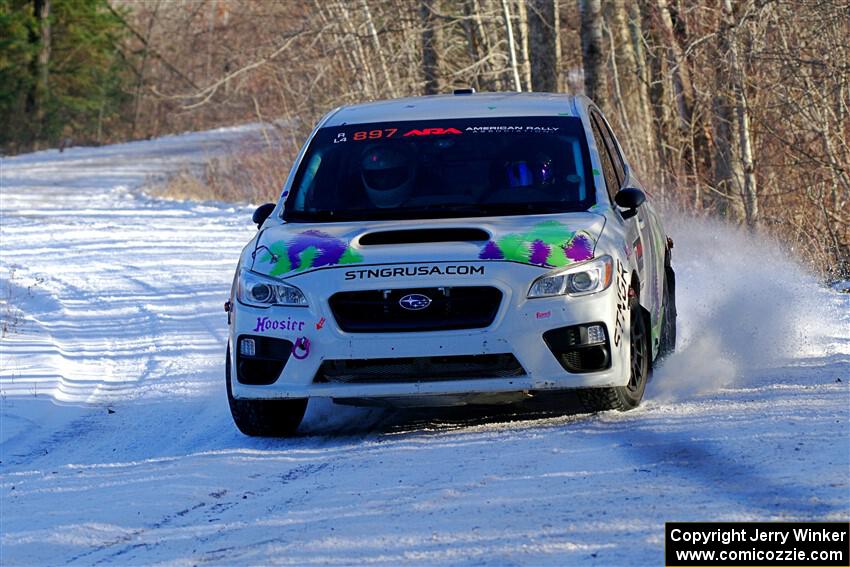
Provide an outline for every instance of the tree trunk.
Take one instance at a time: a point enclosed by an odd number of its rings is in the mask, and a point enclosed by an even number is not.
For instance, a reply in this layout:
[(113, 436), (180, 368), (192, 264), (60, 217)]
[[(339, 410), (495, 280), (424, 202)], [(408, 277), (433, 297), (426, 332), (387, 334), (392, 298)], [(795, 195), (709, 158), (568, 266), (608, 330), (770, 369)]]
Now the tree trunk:
[(522, 88), (517, 59), (510, 10), (508, 4), (508, 0), (501, 0), (503, 16), (507, 31), (507, 36), (511, 70), (513, 79), (514, 88), (516, 92), (522, 92)]
[(625, 143), (629, 151), (629, 155), (634, 155), (634, 141), (631, 131), (632, 118), (637, 116), (637, 111), (634, 99), (638, 93), (634, 78), (633, 57), (629, 54), (630, 44), (623, 0), (611, 0), (605, 4), (604, 18), (607, 23), (608, 41), (611, 55), (608, 59), (610, 67), (609, 74), (613, 88), (613, 102), (612, 106), (616, 108)]
[(131, 135), (134, 139), (137, 135), (139, 122), (141, 114), (143, 89), (145, 84), (145, 76), (150, 50), (150, 41), (154, 26), (156, 22), (160, 6), (160, 0), (157, 0), (153, 8), (149, 18), (146, 33), (142, 41), (143, 47), (142, 56), (135, 90), (133, 116)]
[(471, 79), (470, 85), (478, 91), (482, 91), (481, 82), (481, 76), (483, 69), (483, 65), (481, 65), (480, 41), (476, 33), (474, 22), (474, 18), (469, 0), (465, 0), (462, 5), (463, 13), (462, 25), (469, 55), (471, 62), (476, 65), (476, 70)]
[(27, 95), (26, 107), (27, 113), (33, 117), (32, 141), (38, 142), (46, 125), (46, 108), (49, 95), (49, 68), (51, 48), (51, 31), (49, 19), (50, 11), (50, 0), (33, 0), (33, 15), (36, 21), (37, 29), (30, 29), (29, 36), (30, 43), (36, 46), (36, 57), (32, 60), (31, 69), (33, 83)]
[(721, 195), (718, 204), (718, 210), (722, 216), (734, 222), (744, 221), (744, 212), (742, 207), (741, 192), (743, 184), (743, 173), (738, 155), (736, 142), (737, 120), (728, 92), (718, 92), (713, 98), (713, 115), (712, 128), (715, 146), (714, 159), (714, 184), (716, 189)]
[(559, 12), (557, 0), (528, 0), (528, 18), (529, 42), (531, 65), (531, 82), (532, 90), (538, 92), (559, 92), (563, 89), (560, 75), (561, 61), (561, 50), (559, 30)]
[(731, 72), (728, 62), (730, 58), (732, 35), (730, 23), (724, 14), (717, 33), (717, 60), (726, 63), (716, 66), (715, 77), (716, 90), (712, 100), (712, 128), (714, 143), (714, 186), (719, 194), (718, 211), (722, 216), (734, 222), (742, 222), (745, 217), (741, 196), (744, 176), (737, 148), (737, 117), (735, 111)]
[[(737, 122), (737, 130), (740, 158), (743, 169), (743, 200), (747, 226), (751, 229), (757, 228), (759, 221), (757, 186), (754, 165), (754, 160), (752, 138), (750, 128), (750, 112), (747, 97), (745, 71), (740, 61), (737, 37), (737, 28), (730, 39), (729, 59), (728, 61), (731, 73), (732, 85), (735, 96), (735, 106)], [(733, 14), (730, 0), (723, 0), (723, 7), (724, 15), (727, 21), (732, 20)]]
[[(650, 76), (647, 64), (647, 53), (645, 49), (641, 26), (642, 19), (639, 5), (635, 2), (629, 2), (626, 14), (630, 46), (629, 51), (632, 55), (637, 88), (638, 103), (639, 107), (638, 114), (637, 137), (643, 145), (639, 157), (645, 165), (644, 174), (657, 171), (656, 140), (649, 94)], [(654, 182), (660, 181), (654, 172), (652, 177), (649, 181)]]
[(674, 129), (671, 125), (672, 120), (671, 111), (667, 102), (670, 98), (668, 92), (668, 84), (665, 78), (665, 55), (664, 40), (660, 37), (657, 28), (654, 24), (649, 9), (643, 8), (641, 12), (641, 27), (647, 35), (648, 41), (648, 48), (646, 52), (648, 87), (648, 100), (652, 115), (651, 119), (653, 135), (656, 141), (654, 147), (657, 156), (656, 161), (658, 165), (659, 184), (663, 195), (669, 190), (674, 190), (677, 173), (677, 168), (674, 162), (672, 153)]
[(518, 0), (518, 16), (517, 18), (519, 54), (519, 65), (524, 91), (532, 91), (529, 42), (528, 19), (526, 0)]
[(584, 76), (585, 94), (604, 110), (607, 106), (608, 97), (603, 46), (603, 21), (600, 0), (581, 0), (581, 36)]
[(420, 16), (422, 28), (422, 69), (424, 81), (423, 94), (428, 95), (438, 94), (440, 92), (439, 75), (438, 70), (439, 64), (437, 44), (435, 30), (436, 19), (434, 13), (434, 0), (423, 0), (420, 6)]
[(386, 59), (381, 47), (379, 39), (368, 4), (366, 0), (361, 0), (361, 6), (365, 15), (368, 30), (373, 42), (375, 51), (375, 55), (378, 59), (383, 73), (386, 90), (391, 98), (397, 97), (395, 88), (388, 69)]
[(664, 38), (667, 44), (667, 48), (669, 63), (672, 70), (671, 77), (677, 104), (680, 120), (680, 127), (684, 130), (690, 129), (693, 109), (693, 91), (688, 68), (675, 36), (672, 19), (667, 0), (657, 0), (657, 5)]
[[(481, 6), (477, 0), (466, 0), (464, 4), (465, 13), (474, 25), (474, 34), (479, 40), (475, 43), (481, 47), (475, 50), (477, 54), (476, 61), (479, 61), (481, 57), (489, 58), (493, 52), (492, 44), (487, 30), (482, 19), (482, 10)], [(497, 91), (501, 90), (501, 82), (495, 74), (492, 62), (488, 60), (486, 66), (481, 66), (481, 71), (478, 76), (487, 72), (486, 78), (478, 80), (482, 81), (487, 90)]]
[(380, 97), (375, 94), (380, 92), (377, 79), (370, 61), (366, 54), (354, 23), (346, 4), (345, 0), (337, 0), (335, 6), (339, 11), (342, 16), (342, 21), (345, 25), (342, 30), (350, 37), (350, 40), (354, 47), (355, 59), (360, 62), (356, 67), (364, 70), (369, 79), (363, 81), (365, 99), (373, 100)]

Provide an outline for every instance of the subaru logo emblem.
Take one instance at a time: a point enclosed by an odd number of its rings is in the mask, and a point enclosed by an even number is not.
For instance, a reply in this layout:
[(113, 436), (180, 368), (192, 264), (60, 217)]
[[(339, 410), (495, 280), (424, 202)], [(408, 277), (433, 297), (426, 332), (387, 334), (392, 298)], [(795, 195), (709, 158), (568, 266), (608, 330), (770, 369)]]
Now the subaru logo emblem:
[(419, 294), (407, 294), (398, 301), (401, 307), (407, 310), (421, 310), (426, 308), (431, 304), (432, 300), (427, 296)]

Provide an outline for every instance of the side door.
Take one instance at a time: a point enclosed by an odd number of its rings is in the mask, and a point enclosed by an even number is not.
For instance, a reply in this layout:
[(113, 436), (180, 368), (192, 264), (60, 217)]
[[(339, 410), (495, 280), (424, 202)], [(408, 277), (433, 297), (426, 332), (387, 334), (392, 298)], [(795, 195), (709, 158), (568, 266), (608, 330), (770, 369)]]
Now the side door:
[[(637, 215), (630, 220), (634, 220), (634, 232), (629, 243), (632, 248), (638, 268), (641, 285), (641, 304), (650, 311), (653, 340), (653, 349), (657, 346), (663, 291), (664, 263), (663, 252), (665, 245), (661, 238), (651, 204), (647, 202), (638, 209)], [(640, 184), (634, 179), (620, 151), (620, 147), (612, 131), (600, 113), (594, 109), (591, 115), (604, 140), (621, 188), (627, 184), (640, 188)]]
[(643, 240), (641, 227), (642, 223), (640, 209), (637, 216), (624, 220), (614, 200), (616, 193), (624, 186), (626, 175), (622, 160), (604, 121), (596, 109), (591, 109), (590, 114), (592, 131), (599, 153), (608, 194), (615, 217), (623, 227), (626, 238), (627, 244), (635, 258), (641, 282), (645, 279), (645, 268), (643, 256)]

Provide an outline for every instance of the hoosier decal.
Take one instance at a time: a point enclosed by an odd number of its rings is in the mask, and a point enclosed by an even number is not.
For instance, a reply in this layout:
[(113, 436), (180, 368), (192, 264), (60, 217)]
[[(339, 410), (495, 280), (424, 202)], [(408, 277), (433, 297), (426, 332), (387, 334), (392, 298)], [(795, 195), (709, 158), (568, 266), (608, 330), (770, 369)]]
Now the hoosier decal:
[(268, 317), (257, 317), (256, 327), (253, 332), (262, 332), (272, 330), (279, 330), (300, 331), (302, 330), (306, 322), (294, 320), (292, 318), (282, 319), (272, 319)]

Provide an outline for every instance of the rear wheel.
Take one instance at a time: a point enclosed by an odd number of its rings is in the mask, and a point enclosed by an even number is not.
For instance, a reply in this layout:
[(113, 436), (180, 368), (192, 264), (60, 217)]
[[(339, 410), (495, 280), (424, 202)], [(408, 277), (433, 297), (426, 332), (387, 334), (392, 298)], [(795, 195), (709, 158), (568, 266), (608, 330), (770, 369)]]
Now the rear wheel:
[(675, 289), (675, 273), (668, 263), (665, 267), (664, 292), (663, 319), (660, 340), (660, 345), (659, 356), (662, 357), (672, 354), (675, 350), (677, 335), (677, 315)]
[(228, 346), (226, 365), (226, 384), (229, 407), (234, 421), (238, 429), (244, 434), (250, 436), (283, 437), (294, 435), (304, 416), (307, 405), (307, 399), (283, 400), (251, 400), (234, 398), (232, 391), (232, 378), (230, 349)]
[(578, 394), (584, 409), (590, 412), (609, 410), (627, 411), (636, 407), (640, 404), (644, 393), (650, 369), (650, 353), (648, 328), (645, 316), (638, 302), (636, 297), (632, 297), (630, 303), (630, 380), (626, 386), (605, 388), (593, 388), (580, 390)]

